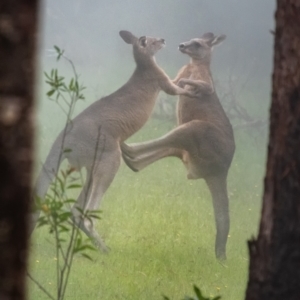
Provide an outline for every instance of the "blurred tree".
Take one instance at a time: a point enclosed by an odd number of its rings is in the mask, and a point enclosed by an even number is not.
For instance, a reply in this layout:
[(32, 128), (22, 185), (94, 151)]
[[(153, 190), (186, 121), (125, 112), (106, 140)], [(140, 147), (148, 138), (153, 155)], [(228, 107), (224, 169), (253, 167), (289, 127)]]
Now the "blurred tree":
[(275, 43), (275, 52), (270, 127), (270, 136), (262, 215), (258, 239), (249, 242), (250, 254), (250, 272), (246, 300), (272, 300), (300, 300), (300, 159), (300, 46), (300, 0), (277, 0)]
[(25, 299), (25, 285), (26, 265), (28, 249), (28, 226), (27, 221), (30, 204), (30, 195), (32, 160), (33, 117), (34, 71), (35, 67), (34, 59), (38, 6), (38, 0), (1, 0), (0, 5), (0, 125), (0, 193), (1, 197), (0, 206), (0, 300), (7, 300), (16, 299), (20, 300)]

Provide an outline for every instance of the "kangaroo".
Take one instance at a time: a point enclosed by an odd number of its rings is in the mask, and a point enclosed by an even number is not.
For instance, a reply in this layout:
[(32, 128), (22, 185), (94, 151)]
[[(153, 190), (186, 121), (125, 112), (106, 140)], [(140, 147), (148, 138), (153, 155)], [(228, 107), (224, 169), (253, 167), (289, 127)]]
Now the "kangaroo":
[[(156, 63), (154, 56), (165, 44), (165, 39), (146, 36), (138, 38), (128, 31), (119, 31), (121, 38), (128, 44), (132, 45), (136, 67), (131, 77), (123, 86), (113, 93), (95, 102), (78, 115), (57, 137), (48, 155), (37, 180), (35, 195), (43, 199), (63, 160), (67, 159), (71, 166), (76, 169), (86, 168), (87, 174), (85, 184), (76, 203), (72, 209), (73, 220), (80, 229), (91, 238), (100, 249), (107, 250), (106, 245), (89, 220), (81, 220), (80, 216), (76, 207), (80, 208), (84, 211), (97, 209), (104, 194), (112, 182), (119, 168), (121, 160), (120, 144), (142, 127), (151, 115), (158, 94), (161, 90), (172, 95), (179, 95), (194, 96), (193, 92), (181, 88), (172, 82), (166, 74)], [(33, 217), (34, 225), (40, 213), (36, 212)], [(60, 151), (63, 149), (71, 149), (71, 151)]]
[(206, 181), (212, 197), (216, 227), (215, 255), (219, 259), (226, 259), (226, 244), (229, 231), (229, 207), (227, 191), (227, 175), (235, 150), (235, 145), (232, 127), (220, 103), (215, 90), (210, 68), (211, 56), (213, 47), (219, 44), (225, 39), (225, 35), (217, 36), (211, 33), (206, 33), (200, 38), (196, 38), (179, 45), (179, 50), (190, 57), (190, 62), (180, 70), (173, 82), (182, 87), (186, 85), (189, 90), (198, 90), (198, 97), (189, 99), (183, 95), (180, 96), (177, 109), (178, 126), (163, 137), (143, 143), (122, 144), (121, 148), (124, 161), (133, 171), (139, 171), (154, 162), (164, 157), (173, 156), (181, 159), (187, 170), (187, 179), (194, 179), (202, 178)]

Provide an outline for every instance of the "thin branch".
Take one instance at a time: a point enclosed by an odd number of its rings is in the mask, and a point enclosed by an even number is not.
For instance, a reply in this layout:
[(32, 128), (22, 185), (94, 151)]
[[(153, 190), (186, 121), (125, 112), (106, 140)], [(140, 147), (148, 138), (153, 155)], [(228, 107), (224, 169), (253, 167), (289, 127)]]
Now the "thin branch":
[[(64, 93), (59, 92), (59, 95), (64, 101), (67, 106), (70, 107), (70, 104), (69, 103), (63, 94)], [(67, 116), (67, 113), (66, 114)]]
[(65, 277), (65, 281), (62, 288), (62, 299), (63, 299), (65, 294), (68, 282), (71, 269), (72, 261), (73, 263), (74, 253), (74, 243), (77, 239), (79, 234), (79, 229), (77, 226), (75, 229), (75, 223), (73, 226), (73, 231), (75, 234), (75, 236), (72, 236), (71, 242), (70, 245), (72, 242), (72, 247), (70, 247), (70, 251), (72, 249), (70, 252), (70, 257), (68, 262), (68, 256), (65, 264), (67, 268), (67, 273)]
[(39, 288), (40, 289), (51, 299), (53, 300), (57, 300), (41, 285), (41, 284), (28, 273), (30, 272), (27, 272), (27, 275)]
[(56, 259), (57, 257), (56, 264), (57, 282), (57, 292), (58, 300), (60, 299), (59, 296), (60, 290), (59, 288), (61, 279), (59, 271), (60, 269), (60, 258), (59, 253), (60, 243), (58, 235), (57, 226), (56, 224), (54, 227), (55, 228), (55, 232), (56, 248)]

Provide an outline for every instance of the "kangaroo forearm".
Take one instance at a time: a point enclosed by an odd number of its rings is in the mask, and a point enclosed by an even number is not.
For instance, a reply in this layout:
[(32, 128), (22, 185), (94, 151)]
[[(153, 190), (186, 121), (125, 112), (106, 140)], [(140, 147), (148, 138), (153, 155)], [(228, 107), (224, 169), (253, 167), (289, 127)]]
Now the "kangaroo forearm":
[(178, 79), (176, 76), (176, 78), (172, 80), (172, 83), (176, 85), (177, 85), (179, 81), (181, 78), (179, 77)]
[(193, 97), (195, 96), (193, 92), (187, 90), (174, 84), (170, 81), (169, 84), (165, 85), (162, 86), (162, 90), (166, 93), (170, 95), (183, 95), (191, 97)]
[(168, 83), (162, 86), (162, 90), (166, 93), (170, 95), (178, 95), (183, 93), (183, 89), (174, 84), (170, 81)]
[(183, 78), (184, 78), (183, 74), (178, 74), (172, 81), (173, 84), (178, 85), (178, 82)]
[(202, 92), (202, 93), (211, 94), (214, 92), (214, 88), (212, 84), (206, 82), (201, 80), (198, 80), (184, 79), (184, 84), (192, 86), (196, 88)]

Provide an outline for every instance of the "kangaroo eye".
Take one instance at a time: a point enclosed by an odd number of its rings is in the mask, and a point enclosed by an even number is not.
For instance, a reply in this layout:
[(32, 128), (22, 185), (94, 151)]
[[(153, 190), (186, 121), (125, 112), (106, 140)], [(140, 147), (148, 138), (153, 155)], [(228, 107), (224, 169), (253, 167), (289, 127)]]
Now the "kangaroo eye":
[(140, 37), (139, 41), (141, 46), (144, 47), (148, 46), (147, 45), (147, 38), (145, 36), (141, 36), (143, 37)]
[(195, 41), (194, 46), (197, 48), (201, 48), (202, 46), (200, 43), (196, 42)]

